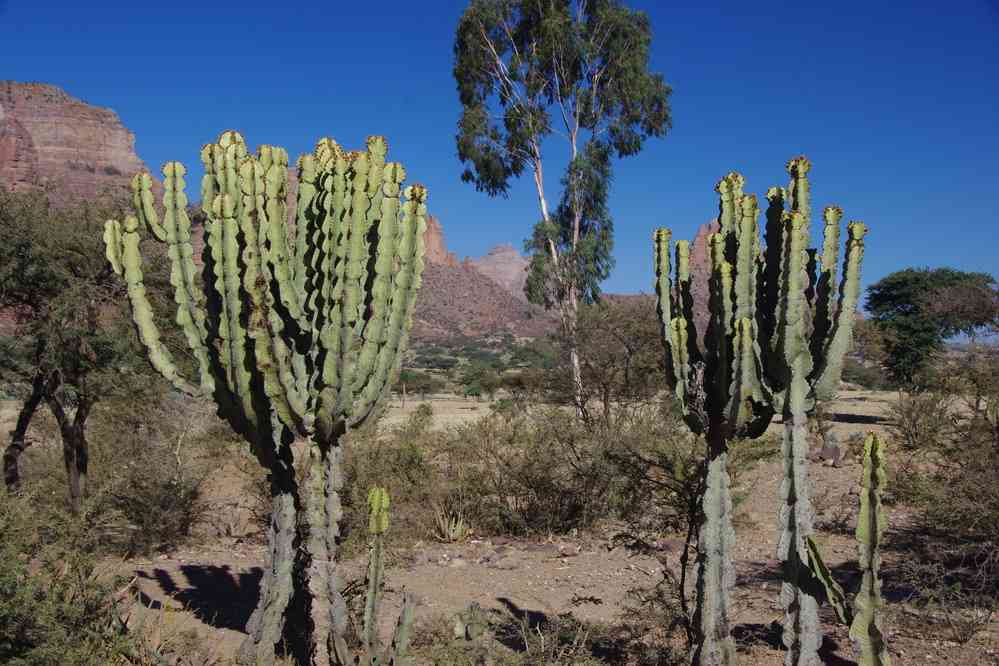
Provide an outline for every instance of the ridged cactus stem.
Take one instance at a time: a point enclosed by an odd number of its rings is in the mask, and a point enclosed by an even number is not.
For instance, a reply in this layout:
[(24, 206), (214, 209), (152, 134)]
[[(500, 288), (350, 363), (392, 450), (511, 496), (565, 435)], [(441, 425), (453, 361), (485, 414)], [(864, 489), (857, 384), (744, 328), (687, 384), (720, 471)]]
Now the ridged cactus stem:
[(859, 666), (890, 666), (891, 662), (881, 624), (881, 609), (883, 605), (879, 575), (880, 561), (879, 549), (888, 518), (881, 501), (887, 478), (883, 443), (873, 432), (865, 439), (860, 512), (856, 529), (859, 565), (862, 573), (861, 587), (854, 599), (854, 615), (849, 634), (856, 641), (860, 651)]
[(240, 659), (243, 663), (267, 666), (273, 662), (273, 646), (281, 641), (285, 626), (285, 612), (291, 600), (294, 587), (293, 578), (296, 560), (297, 502), (297, 487), (290, 454), (290, 434), (276, 423), (279, 429), (272, 446), (261, 444), (256, 449), (263, 451), (276, 451), (275, 458), (270, 466), (269, 481), (271, 496), (271, 511), (269, 529), (269, 562), (261, 581), (260, 592), (260, 602), (247, 623), (246, 633), (252, 638), (241, 647)]
[(696, 568), (697, 572), (697, 590), (693, 622), (697, 641), (691, 663), (700, 666), (730, 666), (736, 663), (735, 644), (731, 636), (732, 592), (735, 582), (735, 571), (732, 557), (735, 535), (731, 520), (732, 507), (729, 475), (727, 469), (727, 444), (722, 435), (709, 433), (709, 458), (706, 471), (705, 488), (701, 503), (702, 514), (698, 537)]
[(307, 612), (311, 635), (310, 662), (311, 666), (326, 666), (330, 664), (348, 664), (350, 659), (346, 641), (346, 604), (341, 594), (342, 583), (336, 562), (343, 518), (342, 497), (344, 478), (342, 445), (337, 442), (328, 446), (313, 445), (310, 449), (310, 462), (302, 494), (307, 534), (303, 544), (309, 570), (308, 583), (311, 594)]

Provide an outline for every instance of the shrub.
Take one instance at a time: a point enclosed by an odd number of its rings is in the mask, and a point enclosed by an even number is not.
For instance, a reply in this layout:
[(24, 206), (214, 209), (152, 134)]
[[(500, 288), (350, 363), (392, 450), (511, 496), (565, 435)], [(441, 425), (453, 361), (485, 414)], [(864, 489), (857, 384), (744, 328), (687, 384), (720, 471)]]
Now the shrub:
[(39, 514), (39, 505), (32, 496), (15, 497), (0, 491), (0, 595), (0, 663), (12, 666), (42, 666), (50, 664), (64, 664), (68, 666), (103, 666), (115, 662), (131, 652), (130, 643), (120, 619), (115, 581), (108, 582), (98, 575), (93, 554), (95, 544), (87, 505), (79, 519), (71, 519), (65, 513)]

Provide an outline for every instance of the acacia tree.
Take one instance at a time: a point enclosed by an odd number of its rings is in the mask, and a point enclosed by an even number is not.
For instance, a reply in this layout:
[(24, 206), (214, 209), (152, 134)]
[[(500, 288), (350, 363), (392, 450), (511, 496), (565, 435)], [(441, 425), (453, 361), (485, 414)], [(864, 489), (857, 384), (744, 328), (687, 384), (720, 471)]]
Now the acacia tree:
[[(133, 391), (149, 382), (146, 364), (129, 332), (130, 322), (124, 310), (115, 303), (123, 292), (107, 265), (99, 232), (108, 213), (117, 207), (111, 202), (60, 209), (51, 208), (44, 193), (15, 193), (0, 191), (0, 225), (5, 241), (0, 247), (0, 305), (10, 316), (0, 336), (0, 373), (5, 379), (30, 386), (3, 456), (5, 485), (12, 490), (20, 487), (20, 456), (29, 445), (28, 430), (39, 407), (47, 406), (57, 422), (62, 442), (71, 511), (77, 513), (86, 494), (89, 448), (86, 432), (88, 420), (96, 403), (112, 394)], [(168, 282), (164, 271), (153, 268), (149, 287), (156, 296)]]
[[(607, 206), (613, 159), (638, 154), (648, 136), (663, 137), (671, 126), (669, 99), (671, 90), (661, 75), (647, 71), (652, 33), (647, 16), (611, 0), (473, 0), (459, 21), (456, 37), (454, 74), (462, 107), (457, 136), (458, 155), (465, 168), (461, 179), (492, 196), (507, 195), (512, 181), (528, 170), (533, 177), (541, 215), (526, 246), (532, 257), (525, 291), (530, 301), (558, 311), (563, 335), (568, 344), (577, 409), (582, 411), (583, 385), (575, 330), (579, 304), (599, 298), (599, 285), (612, 269), (613, 222)], [(545, 151), (553, 134), (568, 142), (558, 205), (551, 211), (545, 185)]]
[(890, 274), (867, 288), (866, 308), (870, 313), (875, 324), (885, 335), (885, 363), (892, 378), (902, 384), (912, 386), (931, 359), (942, 347), (945, 339), (960, 334), (974, 336), (977, 332), (994, 330), (999, 322), (999, 290), (994, 277), (986, 273), (963, 271), (945, 268), (907, 268)]

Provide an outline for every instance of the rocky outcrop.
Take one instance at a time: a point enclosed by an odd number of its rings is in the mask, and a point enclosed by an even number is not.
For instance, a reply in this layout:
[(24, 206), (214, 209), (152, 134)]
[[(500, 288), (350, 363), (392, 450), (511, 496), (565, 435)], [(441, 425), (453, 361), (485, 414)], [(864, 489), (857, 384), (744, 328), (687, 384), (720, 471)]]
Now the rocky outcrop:
[(544, 310), (515, 297), (467, 262), (455, 265), (428, 262), (425, 267), (422, 286), (418, 296), (414, 317), (413, 338), (417, 341), (445, 341), (464, 337), (476, 338), (508, 333), (518, 337), (538, 337), (552, 329), (555, 320)]
[(503, 244), (494, 247), (483, 257), (469, 259), (470, 265), (484, 275), (498, 284), (515, 297), (525, 301), (524, 288), (527, 278), (527, 271), (529, 264), (529, 260), (518, 252), (513, 245)]
[(425, 256), (427, 261), (431, 263), (445, 265), (454, 267), (458, 265), (458, 260), (456, 255), (448, 251), (441, 224), (436, 216), (430, 215), (427, 219), (427, 227), (424, 235), (424, 239), (426, 250)]
[(123, 126), (117, 114), (109, 109), (93, 106), (71, 96), (58, 87), (49, 84), (0, 81), (0, 185), (16, 190), (49, 187), (51, 199), (57, 204), (90, 198), (108, 191), (114, 194), (128, 192), (128, 183), (133, 174), (147, 168), (134, 151), (134, 135)]

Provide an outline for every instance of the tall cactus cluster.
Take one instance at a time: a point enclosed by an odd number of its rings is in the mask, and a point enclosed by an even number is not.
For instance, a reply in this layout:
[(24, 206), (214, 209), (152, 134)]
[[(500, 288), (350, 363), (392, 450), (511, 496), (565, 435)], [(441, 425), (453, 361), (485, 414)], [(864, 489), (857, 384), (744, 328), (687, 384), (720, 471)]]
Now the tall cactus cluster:
[(789, 666), (819, 665), (818, 590), (808, 567), (807, 536), (812, 532), (813, 512), (809, 495), (807, 420), (816, 400), (831, 395), (839, 381), (845, 354), (850, 346), (859, 291), (865, 224), (850, 222), (842, 273), (838, 286), (841, 208), (833, 206), (824, 209), (824, 237), (820, 252), (809, 248), (811, 219), (809, 160), (802, 156), (788, 161), (789, 187), (772, 187), (768, 192), (762, 245), (758, 226), (759, 206), (756, 196), (744, 193), (745, 178), (733, 171), (715, 186), (720, 199), (719, 229), (709, 237), (708, 317), (705, 331), (695, 327), (695, 272), (691, 270), (689, 242), (678, 241), (673, 249), (669, 229), (656, 230), (654, 241), (658, 309), (666, 351), (668, 380), (681, 404), (686, 423), (695, 433), (704, 435), (707, 443), (705, 491), (702, 498), (697, 561), (697, 594), (693, 623), (697, 641), (692, 663), (706, 665), (735, 664), (735, 649), (731, 634), (731, 591), (734, 584), (732, 506), (727, 460), (729, 442), (736, 437), (760, 437), (778, 412), (784, 421), (779, 550), (783, 577), (781, 600), (785, 610), (784, 638)]
[[(298, 645), (304, 663), (319, 665), (354, 662), (345, 652), (346, 610), (336, 563), (342, 516), (341, 494), (344, 481), (342, 437), (377, 413), (397, 370), (406, 344), (423, 267), (426, 189), (418, 184), (403, 188), (405, 172), (399, 163), (386, 162), (387, 144), (382, 137), (370, 137), (365, 151), (347, 152), (330, 139), (319, 140), (313, 153), (299, 158), (297, 199), (293, 211), (287, 211), (288, 157), (284, 149), (264, 145), (251, 155), (240, 133), (227, 131), (200, 152), (205, 169), (200, 195), (207, 217), (202, 269), (194, 261), (182, 163), (166, 163), (161, 217), (157, 210), (148, 173), (133, 179), (134, 215), (105, 224), (107, 256), (116, 272), (124, 276), (135, 323), (152, 365), (179, 390), (214, 397), (220, 413), (248, 442), (268, 472), (271, 489), (270, 562), (262, 582), (260, 601), (248, 624), (249, 637), (241, 653), (242, 663), (273, 664), (276, 644)], [(186, 378), (161, 339), (144, 289), (140, 245), (144, 231), (167, 245), (177, 318), (196, 364), (197, 378)], [(305, 480), (297, 480), (294, 440), (305, 440)]]

